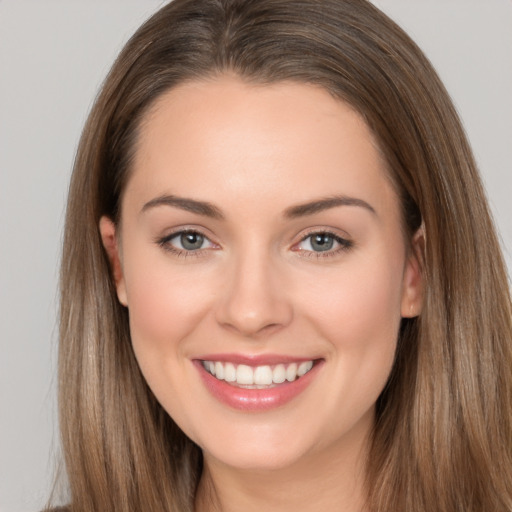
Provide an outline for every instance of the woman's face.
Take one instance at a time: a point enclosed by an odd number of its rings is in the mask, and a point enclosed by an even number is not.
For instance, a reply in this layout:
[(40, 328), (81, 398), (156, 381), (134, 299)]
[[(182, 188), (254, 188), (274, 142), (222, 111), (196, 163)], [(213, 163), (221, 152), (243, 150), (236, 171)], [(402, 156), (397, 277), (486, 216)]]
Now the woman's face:
[(142, 124), (132, 173), (124, 193), (118, 233), (107, 218), (102, 219), (100, 229), (113, 265), (119, 300), (128, 307), (133, 346), (140, 368), (157, 399), (187, 435), (203, 449), (206, 459), (239, 468), (282, 468), (328, 453), (330, 457), (362, 447), (373, 423), (374, 405), (392, 368), (401, 317), (419, 314), (421, 285), (417, 261), (403, 235), (399, 203), (372, 135), (358, 114), (320, 88), (301, 84), (249, 85), (230, 75), (213, 80), (183, 84), (160, 97)]

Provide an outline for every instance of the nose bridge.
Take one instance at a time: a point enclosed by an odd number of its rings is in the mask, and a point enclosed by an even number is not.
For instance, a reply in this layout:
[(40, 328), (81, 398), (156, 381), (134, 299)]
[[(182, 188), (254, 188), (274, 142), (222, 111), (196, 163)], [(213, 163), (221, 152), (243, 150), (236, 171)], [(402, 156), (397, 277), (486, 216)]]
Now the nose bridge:
[(246, 336), (252, 336), (283, 327), (289, 323), (293, 315), (292, 306), (286, 295), (283, 285), (283, 274), (272, 251), (256, 240), (235, 251), (230, 259), (225, 282), (226, 286), (222, 293), (222, 299), (218, 307), (217, 316), (218, 322), (224, 326), (233, 329)]

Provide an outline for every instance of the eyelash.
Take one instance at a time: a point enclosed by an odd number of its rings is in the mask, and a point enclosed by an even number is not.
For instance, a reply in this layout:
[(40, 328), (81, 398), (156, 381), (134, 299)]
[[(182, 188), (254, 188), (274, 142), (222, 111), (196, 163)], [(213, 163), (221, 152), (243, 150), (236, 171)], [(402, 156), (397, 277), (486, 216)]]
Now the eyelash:
[(313, 258), (320, 259), (334, 257), (351, 249), (354, 245), (352, 241), (341, 237), (333, 232), (328, 230), (322, 229), (324, 230), (315, 230), (308, 233), (304, 236), (301, 239), (294, 247), (296, 247), (316, 235), (326, 235), (330, 237), (339, 245), (337, 248), (324, 251), (315, 251), (300, 249), (293, 249), (294, 251), (302, 253), (302, 256), (309, 258)]
[[(328, 230), (316, 230), (308, 233), (302, 237), (300, 241), (293, 246), (292, 250), (299, 252), (305, 257), (310, 258), (327, 258), (336, 256), (351, 249), (354, 245), (352, 241), (343, 238)], [(156, 243), (166, 251), (171, 253), (176, 256), (185, 258), (190, 257), (199, 257), (204, 256), (207, 249), (187, 250), (176, 248), (169, 242), (176, 238), (188, 234), (193, 234), (201, 236), (211, 244), (215, 245), (209, 238), (198, 230), (192, 229), (184, 229), (172, 233), (156, 240)], [(323, 251), (314, 251), (295, 248), (315, 235), (326, 235), (332, 238), (340, 247)]]
[(169, 252), (178, 257), (186, 258), (191, 257), (199, 257), (204, 256), (207, 249), (187, 250), (177, 248), (173, 246), (170, 242), (174, 239), (182, 236), (188, 234), (192, 234), (199, 235), (212, 244), (209, 238), (198, 230), (194, 229), (182, 229), (182, 230), (174, 232), (170, 234), (156, 240), (156, 243), (166, 251)]

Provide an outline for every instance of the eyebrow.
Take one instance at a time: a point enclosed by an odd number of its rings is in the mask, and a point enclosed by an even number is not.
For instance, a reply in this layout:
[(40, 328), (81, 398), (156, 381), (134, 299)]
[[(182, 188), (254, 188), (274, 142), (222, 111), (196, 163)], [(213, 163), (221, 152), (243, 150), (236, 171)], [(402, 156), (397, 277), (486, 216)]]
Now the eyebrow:
[[(306, 216), (318, 213), (325, 210), (342, 206), (354, 206), (361, 207), (371, 212), (372, 214), (377, 215), (375, 209), (368, 203), (362, 199), (345, 196), (332, 196), (297, 205), (287, 208), (284, 212), (284, 217), (292, 219)], [(141, 210), (141, 214), (151, 208), (162, 206), (169, 206), (181, 209), (189, 212), (219, 220), (226, 219), (219, 208), (208, 202), (170, 195), (163, 195), (146, 202)]]
[(375, 209), (367, 202), (361, 199), (340, 195), (332, 196), (290, 207), (285, 210), (284, 216), (288, 218), (298, 218), (314, 214), (329, 209), (341, 206), (355, 206), (364, 208), (371, 212), (372, 214), (377, 215)]
[(145, 203), (140, 213), (142, 213), (152, 208), (160, 206), (169, 206), (181, 209), (193, 213), (212, 218), (221, 220), (225, 218), (220, 209), (210, 203), (187, 198), (179, 197), (172, 195), (162, 195)]

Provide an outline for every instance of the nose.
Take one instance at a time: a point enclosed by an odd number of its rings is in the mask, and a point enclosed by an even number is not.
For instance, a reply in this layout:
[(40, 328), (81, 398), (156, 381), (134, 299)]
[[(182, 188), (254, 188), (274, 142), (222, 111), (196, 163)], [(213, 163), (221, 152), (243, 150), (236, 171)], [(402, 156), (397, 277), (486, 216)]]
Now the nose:
[(283, 273), (279, 266), (273, 263), (271, 258), (260, 250), (255, 250), (231, 263), (229, 271), (226, 276), (225, 285), (216, 309), (216, 319), (220, 325), (245, 337), (257, 338), (280, 330), (288, 325), (293, 317), (293, 310), (291, 302), (287, 296)]

